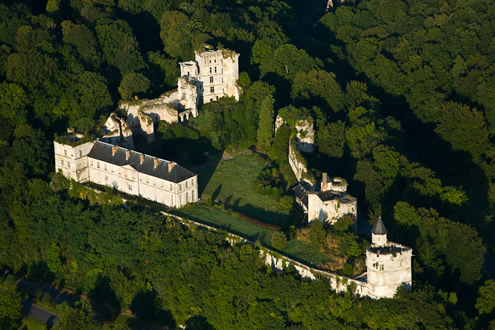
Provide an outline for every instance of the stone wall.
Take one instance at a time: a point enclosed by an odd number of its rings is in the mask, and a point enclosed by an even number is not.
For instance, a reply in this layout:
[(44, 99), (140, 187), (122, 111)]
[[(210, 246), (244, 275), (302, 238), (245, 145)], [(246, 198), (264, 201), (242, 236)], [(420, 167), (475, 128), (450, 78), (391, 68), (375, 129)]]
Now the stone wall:
[[(260, 256), (266, 264), (271, 266), (274, 271), (282, 271), (289, 266), (293, 266), (302, 277), (314, 280), (321, 278), (328, 278), (331, 288), (337, 292), (344, 292), (352, 288), (353, 293), (362, 296), (369, 296), (368, 286), (366, 281), (341, 276), (328, 272), (316, 269), (301, 263), (267, 248), (263, 247), (260, 250)], [(201, 227), (211, 231), (218, 231), (218, 229), (192, 220), (183, 218), (166, 212), (161, 212), (163, 215), (175, 218), (188, 227)], [(238, 235), (227, 233), (227, 240), (232, 245), (241, 242), (253, 244), (253, 242)], [(360, 278), (363, 279), (363, 273)]]
[(297, 150), (293, 146), (293, 144), (289, 142), (289, 152), (288, 156), (289, 164), (296, 177), (298, 181), (300, 181), (306, 177), (307, 173), (307, 168), (306, 166), (300, 158), (302, 157)]

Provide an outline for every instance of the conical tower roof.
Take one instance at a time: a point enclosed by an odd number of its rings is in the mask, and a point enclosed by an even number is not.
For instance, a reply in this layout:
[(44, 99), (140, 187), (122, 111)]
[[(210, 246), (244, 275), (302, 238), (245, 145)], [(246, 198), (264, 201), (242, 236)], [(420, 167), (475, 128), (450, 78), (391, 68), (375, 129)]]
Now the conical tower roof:
[(384, 235), (388, 233), (388, 232), (380, 216), (378, 220), (376, 223), (375, 223), (372, 229), (372, 234), (379, 235)]

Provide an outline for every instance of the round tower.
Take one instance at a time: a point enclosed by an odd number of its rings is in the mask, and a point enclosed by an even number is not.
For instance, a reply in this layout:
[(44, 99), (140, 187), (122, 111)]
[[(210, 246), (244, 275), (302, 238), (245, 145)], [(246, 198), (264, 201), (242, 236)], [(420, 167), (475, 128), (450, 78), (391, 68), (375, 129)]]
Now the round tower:
[(390, 298), (394, 296), (398, 287), (403, 286), (410, 290), (412, 285), (412, 270), (411, 265), (412, 249), (406, 246), (396, 243), (387, 241), (387, 230), (380, 217), (372, 230), (372, 243), (367, 249), (366, 254), (367, 276), (367, 283), (369, 296), (373, 298)]

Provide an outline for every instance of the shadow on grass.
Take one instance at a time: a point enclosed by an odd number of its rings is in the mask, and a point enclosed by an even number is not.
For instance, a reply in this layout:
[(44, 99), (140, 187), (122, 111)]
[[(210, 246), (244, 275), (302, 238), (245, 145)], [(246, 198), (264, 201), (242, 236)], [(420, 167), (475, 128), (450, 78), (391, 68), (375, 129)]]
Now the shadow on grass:
[(278, 226), (285, 229), (292, 224), (290, 220), (291, 220), (291, 213), (287, 214), (279, 213), (255, 207), (250, 204), (246, 204), (241, 206), (237, 205), (240, 204), (237, 202), (233, 209), (236, 213), (237, 212), (244, 214), (253, 218), (267, 224), (274, 225)]

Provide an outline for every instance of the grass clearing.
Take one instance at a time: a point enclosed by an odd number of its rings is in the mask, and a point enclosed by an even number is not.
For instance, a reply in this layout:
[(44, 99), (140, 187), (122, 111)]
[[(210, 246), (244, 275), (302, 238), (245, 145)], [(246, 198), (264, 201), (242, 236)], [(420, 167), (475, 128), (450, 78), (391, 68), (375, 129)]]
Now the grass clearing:
[[(199, 204), (187, 206), (177, 210), (169, 211), (179, 216), (212, 226), (217, 228), (226, 230), (232, 233), (237, 234), (252, 241), (259, 240), (263, 245), (271, 249), (271, 238), (274, 230), (261, 227), (238, 217), (216, 207)], [(320, 252), (319, 248), (310, 243), (298, 240), (291, 240), (281, 252), (285, 255), (308, 265), (316, 266), (318, 263), (327, 261), (331, 258)]]
[(179, 216), (199, 222), (211, 225), (217, 228), (226, 230), (230, 232), (241, 236), (253, 241), (260, 240), (263, 245), (270, 245), (271, 236), (274, 230), (261, 227), (233, 215), (228, 212), (215, 207), (209, 207), (203, 204), (197, 204), (184, 207), (180, 209), (171, 211), (169, 212)]
[(42, 330), (47, 329), (45, 324), (29, 316), (27, 316), (22, 319), (21, 328), (20, 326), (21, 329), (34, 330)]
[(266, 196), (259, 193), (255, 190), (255, 184), (256, 178), (264, 168), (270, 164), (269, 160), (264, 159), (262, 155), (247, 152), (229, 160), (223, 160), (216, 164), (212, 164), (199, 169), (199, 190), (204, 201), (210, 195), (214, 201), (218, 201), (230, 206), (236, 211), (242, 213), (266, 223), (277, 225), (282, 227), (287, 225), (290, 221), (292, 215), (290, 211), (281, 207), (276, 197)]

